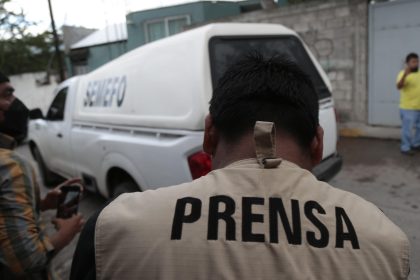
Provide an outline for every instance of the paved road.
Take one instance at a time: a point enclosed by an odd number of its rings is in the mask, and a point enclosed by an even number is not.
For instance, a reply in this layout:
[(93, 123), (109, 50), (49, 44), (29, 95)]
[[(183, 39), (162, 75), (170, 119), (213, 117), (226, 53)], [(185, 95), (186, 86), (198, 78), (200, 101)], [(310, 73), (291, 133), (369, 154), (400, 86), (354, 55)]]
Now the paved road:
[[(376, 204), (383, 210), (385, 214), (405, 231), (411, 242), (411, 280), (420, 279), (420, 161), (420, 152), (412, 157), (403, 156), (399, 152), (398, 142), (381, 140), (345, 138), (340, 140), (338, 150), (343, 155), (345, 163), (342, 171), (330, 183), (334, 186), (353, 192)], [(71, 264), (71, 260), (76, 242), (75, 239), (72, 244), (59, 253), (52, 264), (62, 278), (67, 280)], [(105, 199), (97, 195), (87, 194), (81, 202), (80, 211), (87, 217), (105, 203)], [(31, 159), (27, 147), (18, 148), (18, 152)], [(49, 220), (56, 214), (53, 210), (44, 214), (45, 220)]]
[(399, 149), (399, 142), (367, 139), (358, 139), (344, 138), (339, 143), (338, 151), (343, 155), (345, 162), (343, 170), (330, 182), (333, 186), (347, 190), (357, 194), (375, 204), (395, 223), (402, 228), (409, 238), (411, 246), (411, 269), (410, 280), (416, 280), (420, 279), (420, 152), (411, 157), (400, 154)]

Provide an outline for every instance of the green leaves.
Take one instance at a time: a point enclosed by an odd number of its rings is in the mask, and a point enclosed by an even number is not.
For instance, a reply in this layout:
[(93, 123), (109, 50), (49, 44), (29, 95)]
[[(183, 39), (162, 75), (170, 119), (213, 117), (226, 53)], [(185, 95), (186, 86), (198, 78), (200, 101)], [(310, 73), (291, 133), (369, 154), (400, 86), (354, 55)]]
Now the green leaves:
[(43, 71), (47, 70), (49, 60), (53, 54), (53, 49), (51, 40), (52, 36), (49, 32), (45, 32), (38, 35), (27, 35), (20, 38), (13, 38), (6, 40), (0, 40), (0, 69), (9, 75), (17, 74), (21, 73)]
[(26, 20), (23, 10), (18, 12), (8, 9), (7, 3), (12, 0), (0, 0), (0, 67), (1, 71), (10, 75), (30, 72), (45, 71), (51, 66), (49, 62), (53, 56), (53, 48), (52, 35), (49, 31), (39, 34), (31, 34), (28, 29), (36, 23)]
[(36, 23), (26, 20), (26, 19), (22, 9), (19, 11), (12, 11), (7, 9), (7, 4), (11, 0), (0, 0), (0, 40), (3, 40), (13, 38), (22, 38), (28, 35), (28, 28), (33, 25)]

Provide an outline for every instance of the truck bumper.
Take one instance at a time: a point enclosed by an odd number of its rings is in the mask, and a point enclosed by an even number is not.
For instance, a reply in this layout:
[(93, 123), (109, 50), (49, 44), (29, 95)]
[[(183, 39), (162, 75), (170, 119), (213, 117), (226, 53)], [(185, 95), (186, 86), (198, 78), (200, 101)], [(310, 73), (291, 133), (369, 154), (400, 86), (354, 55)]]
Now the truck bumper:
[(313, 174), (321, 181), (328, 181), (331, 179), (341, 170), (343, 161), (341, 156), (337, 153), (325, 159), (315, 167), (312, 171)]

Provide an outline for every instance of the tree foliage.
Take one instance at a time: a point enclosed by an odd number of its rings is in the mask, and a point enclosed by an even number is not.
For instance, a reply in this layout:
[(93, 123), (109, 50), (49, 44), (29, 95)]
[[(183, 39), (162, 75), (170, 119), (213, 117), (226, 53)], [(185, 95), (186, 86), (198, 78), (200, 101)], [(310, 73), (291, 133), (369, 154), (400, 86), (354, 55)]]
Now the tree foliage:
[(6, 9), (6, 4), (12, 0), (0, 0), (0, 39), (15, 38), (22, 38), (28, 35), (28, 28), (35, 23), (26, 20), (25, 16), (22, 10), (20, 12), (10, 11)]
[(54, 52), (53, 51), (52, 34), (46, 31), (40, 34), (31, 34), (27, 29), (36, 24), (27, 20), (26, 19), (23, 11), (18, 12), (7, 10), (5, 4), (12, 0), (0, 0), (0, 70), (8, 75), (18, 74), (27, 72), (46, 71), (51, 65), (50, 61)]

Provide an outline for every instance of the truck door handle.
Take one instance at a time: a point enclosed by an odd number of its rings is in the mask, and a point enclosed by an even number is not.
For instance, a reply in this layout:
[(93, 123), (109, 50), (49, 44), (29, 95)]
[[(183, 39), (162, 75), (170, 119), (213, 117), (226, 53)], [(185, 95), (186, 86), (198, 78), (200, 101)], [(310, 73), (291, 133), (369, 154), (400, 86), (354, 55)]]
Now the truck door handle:
[(58, 133), (57, 136), (58, 138), (62, 138), (64, 136), (60, 133)]

